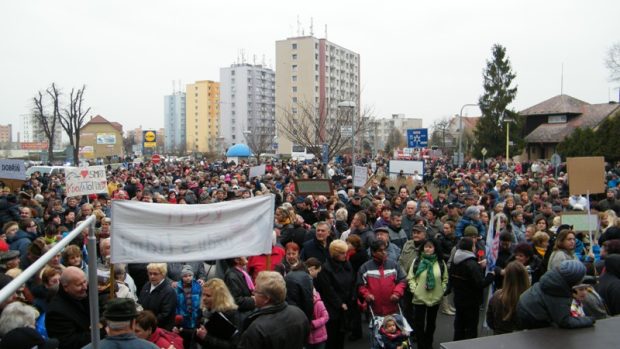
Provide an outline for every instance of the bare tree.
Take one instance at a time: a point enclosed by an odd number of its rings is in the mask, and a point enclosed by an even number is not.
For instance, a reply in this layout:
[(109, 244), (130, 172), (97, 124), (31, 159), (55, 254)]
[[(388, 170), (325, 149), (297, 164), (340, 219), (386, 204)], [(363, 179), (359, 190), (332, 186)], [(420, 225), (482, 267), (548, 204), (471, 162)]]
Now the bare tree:
[(620, 42), (617, 42), (610, 47), (607, 53), (607, 56), (605, 60), (605, 66), (609, 69), (610, 75), (610, 80), (618, 82), (620, 81)]
[(446, 153), (446, 138), (449, 134), (450, 123), (450, 119), (446, 117), (435, 121), (431, 126), (432, 131), (431, 144), (441, 147), (443, 153)]
[[(282, 135), (297, 145), (304, 147), (318, 159), (321, 159), (321, 144), (327, 144), (327, 158), (331, 159), (342, 152), (348, 147), (352, 145), (352, 138), (358, 139), (370, 129), (374, 119), (369, 109), (365, 109), (358, 116), (356, 108), (346, 107), (339, 107), (331, 113), (325, 113), (325, 117), (321, 117), (320, 109), (311, 103), (297, 103), (295, 109), (288, 109), (282, 108), (285, 116), (277, 121), (277, 126)], [(343, 133), (344, 129), (348, 131)]]
[(79, 162), (80, 131), (84, 123), (85, 118), (91, 108), (89, 107), (84, 110), (85, 107), (83, 106), (84, 100), (85, 85), (80, 89), (75, 90), (73, 87), (69, 96), (69, 103), (68, 108), (64, 108), (60, 116), (59, 121), (69, 138), (70, 144), (73, 149), (73, 161), (76, 166)]
[(386, 141), (385, 148), (385, 152), (388, 154), (392, 154), (393, 150), (397, 148), (399, 148), (404, 145), (405, 141), (405, 138), (400, 130), (396, 128), (392, 128), (390, 132)]
[[(34, 117), (35, 121), (42, 129), (45, 137), (48, 141), (48, 162), (53, 162), (54, 158), (53, 150), (54, 152), (55, 133), (57, 125), (61, 118), (60, 101), (59, 101), (61, 93), (59, 89), (53, 84), (43, 92), (39, 90), (33, 99), (32, 117)], [(48, 106), (47, 97), (51, 97), (51, 108)]]

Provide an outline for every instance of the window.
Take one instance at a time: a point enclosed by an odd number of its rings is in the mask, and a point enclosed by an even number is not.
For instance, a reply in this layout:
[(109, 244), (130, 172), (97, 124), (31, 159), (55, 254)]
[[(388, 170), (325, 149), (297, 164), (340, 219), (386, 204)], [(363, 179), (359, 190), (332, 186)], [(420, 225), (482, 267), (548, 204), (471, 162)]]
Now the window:
[(292, 108), (292, 113), (295, 114), (297, 114), (297, 108), (295, 107)]
[(292, 45), (292, 49), (295, 50), (297, 49), (297, 43), (293, 43)]
[(297, 67), (299, 66), (295, 65), (292, 65), (292, 70), (293, 72), (297, 72)]
[(298, 100), (297, 97), (292, 97), (292, 99), (293, 103), (297, 103)]
[(297, 76), (295, 75), (292, 76), (292, 81), (295, 82), (297, 81)]
[(566, 115), (550, 115), (548, 118), (548, 123), (554, 124), (561, 123), (565, 123), (567, 122), (567, 118)]
[(292, 60), (297, 60), (297, 54), (293, 54), (292, 56)]
[(292, 88), (292, 92), (296, 93), (297, 91), (297, 86), (293, 86)]

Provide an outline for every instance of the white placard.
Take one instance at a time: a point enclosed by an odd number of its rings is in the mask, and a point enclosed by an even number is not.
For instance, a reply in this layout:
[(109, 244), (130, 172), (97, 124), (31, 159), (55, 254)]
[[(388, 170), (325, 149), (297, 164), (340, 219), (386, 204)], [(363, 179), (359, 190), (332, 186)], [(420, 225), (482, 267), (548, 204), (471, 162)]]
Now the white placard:
[(68, 197), (102, 193), (108, 193), (106, 171), (104, 166), (91, 166), (89, 167), (85, 167), (66, 169), (65, 175), (66, 177), (66, 193)]
[(181, 262), (212, 260), (271, 253), (274, 215), (275, 195), (264, 195), (258, 197), (211, 204), (182, 205), (149, 203), (134, 201), (114, 200), (112, 206), (111, 257), (112, 263)]
[(24, 160), (16, 160), (2, 159), (0, 162), (0, 178), (7, 179), (26, 180)]
[(367, 181), (368, 179), (368, 175), (367, 168), (363, 166), (354, 166), (354, 174), (353, 183), (354, 187), (363, 187)]
[(250, 168), (249, 173), (249, 177), (250, 179), (255, 177), (264, 175), (266, 172), (266, 168), (265, 164), (260, 165), (251, 167)]

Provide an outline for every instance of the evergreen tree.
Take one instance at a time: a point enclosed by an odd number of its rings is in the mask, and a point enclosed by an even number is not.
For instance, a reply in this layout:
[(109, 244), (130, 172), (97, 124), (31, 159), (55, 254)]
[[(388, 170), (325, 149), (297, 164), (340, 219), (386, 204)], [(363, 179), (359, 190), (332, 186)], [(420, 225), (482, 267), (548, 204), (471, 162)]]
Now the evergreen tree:
[(507, 109), (514, 100), (517, 92), (517, 86), (511, 86), (516, 75), (512, 70), (510, 62), (507, 56), (505, 47), (495, 43), (492, 49), (492, 59), (486, 63), (486, 67), (483, 73), (483, 84), (484, 92), (479, 99), (479, 105), (482, 115), (474, 131), (476, 142), (473, 155), (481, 158), (481, 148), (487, 148), (487, 157), (495, 157), (499, 155), (505, 155), (506, 137), (506, 124), (504, 120), (511, 119), (515, 121), (510, 124), (510, 140), (514, 144), (510, 149), (511, 156), (520, 153), (524, 143), (522, 133), (523, 121), (514, 110)]
[(557, 150), (560, 155), (565, 158), (569, 157), (592, 156), (598, 156), (602, 154), (600, 140), (592, 128), (577, 128), (571, 135), (565, 138), (562, 142), (558, 144)]

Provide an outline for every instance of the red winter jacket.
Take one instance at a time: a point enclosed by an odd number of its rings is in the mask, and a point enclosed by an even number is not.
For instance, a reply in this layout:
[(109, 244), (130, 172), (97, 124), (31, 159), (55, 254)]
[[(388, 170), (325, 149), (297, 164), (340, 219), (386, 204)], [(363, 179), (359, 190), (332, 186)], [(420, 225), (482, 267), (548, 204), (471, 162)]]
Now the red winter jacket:
[(151, 335), (148, 339), (148, 341), (153, 343), (160, 348), (164, 348), (168, 349), (172, 345), (176, 349), (183, 349), (183, 339), (177, 334), (158, 327)]
[(362, 265), (358, 273), (358, 292), (360, 297), (364, 298), (369, 294), (374, 296), (374, 302), (370, 305), (376, 315), (383, 316), (398, 313), (398, 303), (394, 302), (390, 299), (392, 295), (396, 295), (400, 298), (404, 293), (406, 286), (406, 276), (397, 262), (390, 259), (385, 260), (382, 264), (378, 264), (373, 258)]

